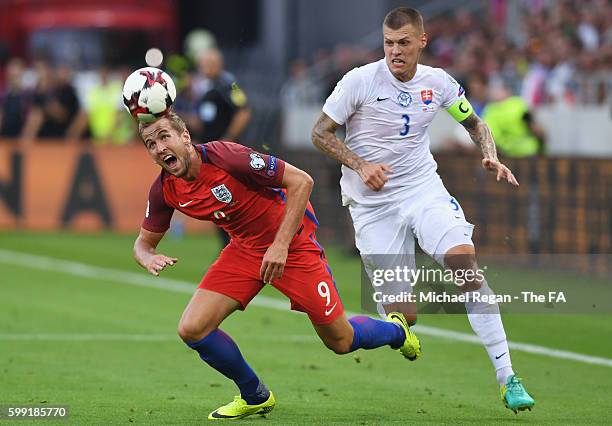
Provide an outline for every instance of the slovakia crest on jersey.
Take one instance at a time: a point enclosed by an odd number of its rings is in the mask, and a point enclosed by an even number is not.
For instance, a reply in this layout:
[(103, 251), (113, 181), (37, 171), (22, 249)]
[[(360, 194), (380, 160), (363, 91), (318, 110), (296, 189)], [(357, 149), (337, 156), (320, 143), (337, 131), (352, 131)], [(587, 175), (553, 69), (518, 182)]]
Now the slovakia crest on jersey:
[(397, 99), (399, 104), (404, 107), (408, 107), (412, 102), (412, 98), (410, 94), (410, 93), (402, 91), (403, 92), (400, 92)]
[(232, 195), (228, 188), (223, 184), (221, 184), (211, 189), (212, 194), (214, 195), (216, 199), (222, 202), (229, 204), (232, 200)]
[(433, 98), (433, 93), (432, 89), (424, 89), (426, 90), (421, 90), (421, 97), (422, 101), (425, 105), (429, 105), (432, 102)]

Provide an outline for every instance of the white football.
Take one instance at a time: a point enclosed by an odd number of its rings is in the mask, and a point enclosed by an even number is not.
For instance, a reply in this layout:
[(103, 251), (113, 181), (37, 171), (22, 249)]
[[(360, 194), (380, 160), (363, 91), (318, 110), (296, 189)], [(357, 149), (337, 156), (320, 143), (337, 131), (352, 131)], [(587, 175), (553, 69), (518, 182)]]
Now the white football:
[(168, 112), (175, 100), (176, 96), (176, 88), (174, 83), (170, 76), (160, 69), (152, 67), (145, 67), (135, 71), (126, 79), (123, 89), (123, 98), (124, 104), (129, 113), (137, 120), (145, 122), (151, 122), (164, 115)]

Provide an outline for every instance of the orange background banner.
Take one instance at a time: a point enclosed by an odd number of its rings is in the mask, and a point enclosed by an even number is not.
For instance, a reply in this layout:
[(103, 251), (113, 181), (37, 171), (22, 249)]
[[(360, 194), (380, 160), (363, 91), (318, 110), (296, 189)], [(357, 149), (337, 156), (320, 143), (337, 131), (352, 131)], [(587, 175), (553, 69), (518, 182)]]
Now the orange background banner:
[[(120, 147), (109, 146), (97, 147), (81, 147), (55, 143), (42, 143), (24, 147), (0, 140), (0, 229), (16, 229), (45, 230), (66, 229), (91, 231), (107, 229), (124, 232), (137, 232), (143, 220), (149, 189), (161, 169), (151, 160), (142, 146), (138, 144)], [(189, 231), (203, 231), (211, 229), (212, 224), (185, 218), (180, 212), (175, 212), (173, 220), (182, 220)]]

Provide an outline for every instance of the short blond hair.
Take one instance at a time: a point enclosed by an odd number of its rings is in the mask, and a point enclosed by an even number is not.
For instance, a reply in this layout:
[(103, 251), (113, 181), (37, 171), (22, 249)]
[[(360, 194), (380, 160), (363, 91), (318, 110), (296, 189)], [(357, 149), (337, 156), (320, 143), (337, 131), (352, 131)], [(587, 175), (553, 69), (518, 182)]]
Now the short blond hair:
[(424, 32), (423, 18), (419, 11), (415, 9), (407, 7), (399, 7), (392, 10), (384, 17), (383, 25), (393, 30), (397, 30), (406, 25), (410, 24), (414, 26), (420, 34)]
[[(180, 134), (187, 130), (186, 124), (180, 116), (173, 111), (169, 111), (169, 112), (158, 119), (166, 118), (170, 121), (171, 127), (177, 131)], [(143, 136), (143, 131), (149, 126), (156, 121), (150, 122), (145, 122), (139, 121), (138, 128), (138, 132), (142, 140)]]

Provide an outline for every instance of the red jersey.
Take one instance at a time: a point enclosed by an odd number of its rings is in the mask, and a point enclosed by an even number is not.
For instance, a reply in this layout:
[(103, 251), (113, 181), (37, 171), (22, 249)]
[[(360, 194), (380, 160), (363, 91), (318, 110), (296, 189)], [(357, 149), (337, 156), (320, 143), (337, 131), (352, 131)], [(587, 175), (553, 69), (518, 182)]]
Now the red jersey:
[[(177, 209), (186, 215), (196, 219), (211, 221), (225, 230), (231, 237), (234, 243), (248, 249), (265, 251), (272, 244), (285, 212), (285, 193), (280, 190), (285, 166), (285, 162), (273, 156), (259, 153), (236, 143), (221, 141), (214, 141), (194, 146), (202, 159), (200, 171), (195, 180), (187, 181), (176, 177), (163, 171), (151, 186), (145, 218), (141, 227), (152, 232), (165, 232), (169, 227), (173, 211)], [(318, 225), (309, 202), (304, 216)]]

